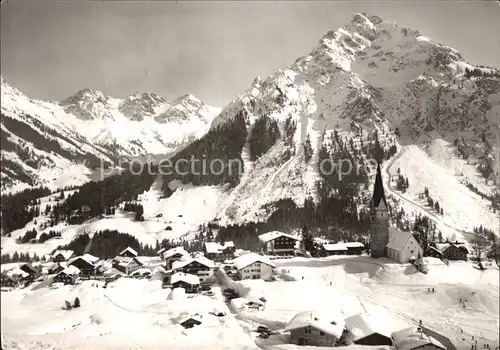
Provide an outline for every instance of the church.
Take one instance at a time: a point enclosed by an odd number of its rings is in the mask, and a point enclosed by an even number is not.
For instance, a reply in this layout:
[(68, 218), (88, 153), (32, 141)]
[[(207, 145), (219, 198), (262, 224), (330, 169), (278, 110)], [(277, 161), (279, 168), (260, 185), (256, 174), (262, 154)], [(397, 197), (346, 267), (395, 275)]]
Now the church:
[(401, 263), (405, 263), (418, 260), (423, 257), (423, 250), (411, 232), (405, 232), (389, 227), (389, 212), (382, 179), (380, 163), (378, 163), (373, 193), (370, 203), (370, 211), (372, 223), (370, 234), (370, 253), (372, 258), (377, 258), (386, 257)]

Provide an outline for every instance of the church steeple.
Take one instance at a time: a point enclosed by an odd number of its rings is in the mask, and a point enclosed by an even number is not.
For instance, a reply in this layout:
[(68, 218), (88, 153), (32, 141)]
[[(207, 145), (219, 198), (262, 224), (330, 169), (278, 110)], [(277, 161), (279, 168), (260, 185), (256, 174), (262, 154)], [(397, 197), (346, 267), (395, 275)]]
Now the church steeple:
[(380, 204), (381, 200), (383, 200), (385, 206), (387, 209), (387, 204), (383, 184), (381, 170), (380, 166), (380, 162), (378, 162), (376, 175), (373, 193), (372, 199), (370, 205), (371, 208), (374, 209), (378, 208)]

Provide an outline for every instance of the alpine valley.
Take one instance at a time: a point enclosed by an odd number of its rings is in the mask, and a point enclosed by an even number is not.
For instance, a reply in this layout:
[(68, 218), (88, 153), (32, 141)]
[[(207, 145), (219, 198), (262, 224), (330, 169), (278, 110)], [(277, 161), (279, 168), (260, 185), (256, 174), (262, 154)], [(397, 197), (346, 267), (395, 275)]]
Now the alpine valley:
[[(152, 93), (136, 93), (122, 100), (109, 97), (99, 91), (85, 89), (59, 103), (32, 100), (2, 80), (1, 113), (2, 190), (13, 195), (2, 197), (2, 253), (25, 252), (49, 253), (84, 233), (110, 229), (130, 234), (142, 244), (152, 247), (163, 240), (196, 241), (208, 225), (217, 230), (221, 238), (249, 248), (258, 244), (257, 234), (274, 229), (293, 231), (307, 225), (314, 231), (326, 236), (365, 234), (369, 226), (368, 206), (377, 159), (381, 160), (384, 185), (388, 194), (392, 224), (408, 230), (420, 225), (433, 232), (452, 239), (481, 228), (498, 232), (499, 192), (500, 70), (468, 63), (456, 50), (429, 39), (417, 30), (384, 21), (378, 17), (358, 13), (343, 27), (325, 34), (311, 52), (265, 79), (256, 78), (247, 90), (222, 109), (207, 106), (189, 94), (170, 102)], [(173, 174), (148, 173), (132, 174), (127, 167), (118, 172), (121, 158), (129, 160), (147, 155), (186, 159), (223, 160), (227, 165), (219, 172), (201, 172), (202, 163)], [(118, 174), (93, 182), (103, 164), (108, 168), (116, 167)], [(38, 243), (37, 237), (50, 231), (59, 232), (61, 236)], [(16, 239), (35, 229), (35, 237), (25, 244)]]

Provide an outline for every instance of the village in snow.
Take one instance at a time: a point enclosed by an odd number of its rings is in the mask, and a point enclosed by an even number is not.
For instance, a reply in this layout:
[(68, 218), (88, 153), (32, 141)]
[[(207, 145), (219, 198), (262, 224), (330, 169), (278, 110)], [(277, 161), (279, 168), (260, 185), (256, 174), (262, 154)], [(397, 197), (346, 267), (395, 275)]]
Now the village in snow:
[(2, 329), (22, 329), (23, 339), (35, 345), (66, 349), (87, 346), (98, 348), (106, 341), (118, 347), (126, 343), (139, 344), (143, 348), (163, 348), (162, 343), (182, 348), (265, 349), (283, 349), (313, 346), (322, 348), (339, 347), (390, 349), (457, 349), (498, 348), (498, 266), (490, 261), (474, 259), (474, 248), (464, 242), (447, 242), (430, 245), (425, 253), (412, 234), (389, 228), (386, 199), (379, 166), (370, 204), (373, 220), (369, 252), (362, 242), (333, 242), (318, 238), (313, 239), (323, 257), (313, 257), (305, 250), (304, 241), (310, 239), (305, 226), (301, 236), (274, 231), (260, 235), (261, 251), (243, 251), (230, 242), (205, 242), (203, 251), (188, 253), (182, 246), (160, 249), (155, 257), (142, 257), (129, 246), (112, 259), (102, 259), (87, 253), (77, 257), (71, 250), (57, 250), (43, 262), (2, 264)]

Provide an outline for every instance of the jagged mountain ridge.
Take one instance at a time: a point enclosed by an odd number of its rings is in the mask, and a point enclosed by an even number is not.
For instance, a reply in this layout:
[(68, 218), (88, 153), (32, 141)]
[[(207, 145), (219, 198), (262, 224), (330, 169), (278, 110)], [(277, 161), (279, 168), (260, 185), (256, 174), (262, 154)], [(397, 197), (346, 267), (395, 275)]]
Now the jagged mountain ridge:
[(88, 168), (95, 168), (102, 164), (118, 165), (120, 157), (127, 159), (148, 154), (171, 154), (205, 133), (211, 121), (219, 111), (218, 108), (207, 106), (191, 95), (185, 95), (169, 103), (164, 99), (154, 94), (136, 92), (122, 100), (109, 97), (99, 91), (91, 89), (83, 89), (59, 103), (32, 100), (2, 80), (1, 86), (2, 140), (2, 189), (15, 191), (30, 186), (45, 185), (51, 187), (58, 187), (81, 184), (88, 181), (93, 172)]
[[(358, 146), (361, 139), (368, 143), (368, 134), (377, 129), (385, 148), (395, 144), (401, 146), (416, 145), (426, 150), (434, 140), (442, 140), (456, 157), (462, 157), (483, 172), (488, 181), (484, 183), (480, 174), (473, 174), (463, 180), (478, 184), (483, 193), (490, 193), (498, 175), (498, 151), (496, 146), (500, 99), (500, 73), (497, 69), (476, 67), (465, 61), (457, 51), (428, 39), (417, 30), (382, 21), (379, 17), (356, 14), (351, 22), (338, 30), (327, 32), (310, 54), (298, 59), (290, 66), (263, 80), (256, 78), (250, 88), (224, 108), (211, 125), (212, 132), (222, 127), (229, 128), (234, 124), (246, 140), (261, 139), (270, 129), (252, 136), (252, 130), (256, 122), (265, 118), (275, 122), (280, 130), (279, 137), (254, 161), (249, 147), (243, 145), (241, 158), (244, 162), (244, 172), (218, 217), (222, 223), (229, 223), (264, 220), (271, 214), (270, 205), (288, 197), (301, 206), (305, 197), (311, 196), (317, 200), (316, 182), (323, 181), (318, 173), (318, 156), (322, 147), (332, 148), (331, 133), (336, 130), (346, 138), (352, 138)], [(310, 161), (304, 162), (304, 146), (308, 136), (313, 151)], [(244, 116), (246, 131), (241, 128), (240, 116)], [(296, 128), (286, 128), (289, 123), (295, 124)], [(357, 202), (362, 203), (367, 198), (360, 198)], [(393, 134), (397, 129), (399, 137)]]

